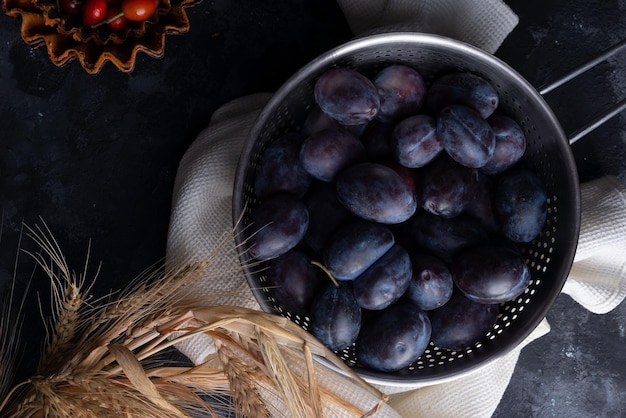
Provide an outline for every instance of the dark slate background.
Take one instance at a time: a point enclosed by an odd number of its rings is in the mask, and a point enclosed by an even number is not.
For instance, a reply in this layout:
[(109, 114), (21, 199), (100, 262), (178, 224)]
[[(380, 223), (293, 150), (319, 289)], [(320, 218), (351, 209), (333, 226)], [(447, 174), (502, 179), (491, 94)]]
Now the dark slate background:
[[(155, 59), (139, 53), (135, 70), (129, 74), (121, 73), (108, 63), (97, 76), (88, 75), (76, 61), (60, 68), (51, 64), (44, 48), (30, 49), (19, 36), (20, 21), (0, 13), (0, 195), (2, 203), (2, 229), (0, 244), (0, 290), (7, 290), (18, 257), (18, 292), (22, 290), (34, 267), (31, 258), (17, 251), (23, 225), (48, 224), (72, 267), (81, 271), (90, 242), (92, 273), (101, 261), (101, 271), (93, 293), (100, 294), (123, 287), (128, 281), (164, 257), (173, 183), (180, 157), (219, 106), (232, 99), (255, 92), (274, 91), (291, 74), (319, 54), (352, 37), (337, 5), (331, 0), (287, 0), (264, 2), (253, 0), (205, 0), (188, 11), (192, 26), (188, 34), (167, 36), (165, 58)], [(591, 417), (620, 416), (626, 409), (626, 304), (605, 315), (593, 315), (563, 294), (547, 315), (553, 331), (524, 349), (516, 370), (495, 417)], [(521, 21), (496, 54), (538, 87), (621, 40), (626, 34), (626, 0), (508, 0)], [(606, 107), (626, 95), (626, 52), (545, 97), (568, 133)], [(611, 173), (626, 181), (625, 134), (626, 118), (622, 114), (572, 146), (582, 182)], [(27, 312), (21, 375), (29, 373), (44, 331), (36, 307)], [(37, 297), (46, 301), (47, 284), (36, 272), (29, 293), (33, 307)], [(30, 248), (33, 244), (23, 237), (21, 247)]]

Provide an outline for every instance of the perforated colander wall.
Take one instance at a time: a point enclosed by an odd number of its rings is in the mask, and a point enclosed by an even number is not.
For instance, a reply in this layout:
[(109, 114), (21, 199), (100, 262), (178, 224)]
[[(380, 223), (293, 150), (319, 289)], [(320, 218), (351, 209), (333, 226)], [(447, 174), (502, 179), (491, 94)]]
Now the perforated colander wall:
[[(419, 360), (406, 369), (395, 373), (378, 373), (359, 368), (356, 363), (354, 346), (337, 354), (369, 381), (382, 384), (421, 384), (438, 382), (467, 372), (505, 354), (522, 341), (541, 321), (559, 293), (567, 276), (574, 254), (579, 231), (580, 202), (576, 170), (569, 146), (560, 126), (541, 97), (522, 77), (505, 64), (484, 52), (449, 39), (423, 34), (387, 34), (361, 39), (340, 47), (313, 61), (285, 83), (268, 104), (253, 128), (241, 159), (236, 180), (233, 213), (234, 220), (244, 219), (238, 226), (238, 240), (243, 241), (249, 213), (257, 203), (253, 189), (255, 168), (260, 155), (270, 142), (285, 133), (299, 130), (306, 116), (314, 105), (312, 89), (316, 79), (325, 70), (333, 66), (349, 66), (370, 77), (390, 63), (402, 63), (415, 67), (429, 83), (440, 74), (456, 71), (469, 71), (488, 79), (500, 93), (500, 110), (520, 123), (527, 137), (527, 149), (521, 164), (535, 171), (543, 180), (548, 193), (548, 217), (542, 232), (534, 241), (520, 248), (532, 274), (532, 282), (523, 295), (501, 306), (498, 321), (485, 337), (473, 346), (461, 351), (451, 351), (438, 348), (431, 343)], [(263, 308), (285, 316), (307, 329), (308, 318), (294, 315), (282, 309), (263, 286), (266, 280), (261, 268), (246, 270), (250, 285)], [(245, 266), (251, 262), (243, 251), (241, 257)]]

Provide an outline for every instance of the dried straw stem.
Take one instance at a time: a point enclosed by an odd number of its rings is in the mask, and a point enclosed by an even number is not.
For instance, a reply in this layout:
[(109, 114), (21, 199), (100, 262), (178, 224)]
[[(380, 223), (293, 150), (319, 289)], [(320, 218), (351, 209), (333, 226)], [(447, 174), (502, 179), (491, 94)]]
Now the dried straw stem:
[(52, 312), (49, 320), (45, 321), (46, 327), (46, 337), (42, 355), (37, 370), (37, 374), (45, 374), (53, 370), (55, 366), (67, 353), (70, 343), (76, 335), (80, 326), (81, 310), (85, 309), (85, 304), (91, 285), (85, 288), (86, 268), (80, 276), (71, 271), (56, 240), (52, 236), (45, 224), (43, 228), (38, 226), (34, 228), (26, 227), (28, 235), (38, 244), (42, 251), (41, 253), (29, 253), (36, 261), (50, 280), (52, 299)]
[[(18, 344), (23, 318), (21, 314), (23, 310), (26, 297), (25, 293), (21, 301), (15, 300), (15, 290), (18, 265), (16, 257), (10, 290), (6, 298), (0, 302), (0, 400), (11, 393), (11, 386), (14, 376), (14, 366), (17, 360)], [(20, 231), (18, 242), (18, 250), (20, 246), (23, 234)], [(2, 236), (2, 223), (0, 223), (0, 239)]]

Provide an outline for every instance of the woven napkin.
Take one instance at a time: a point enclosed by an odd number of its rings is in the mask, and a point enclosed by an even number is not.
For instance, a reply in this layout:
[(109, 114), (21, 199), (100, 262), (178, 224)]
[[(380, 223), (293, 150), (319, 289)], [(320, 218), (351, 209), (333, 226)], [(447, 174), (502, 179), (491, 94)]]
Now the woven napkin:
[(581, 227), (583, 232), (579, 239), (579, 244), (570, 274), (562, 291), (568, 294), (577, 302), (593, 313), (600, 314), (608, 313), (623, 301), (626, 296), (626, 229), (626, 187), (615, 176), (607, 176), (582, 184), (581, 189), (582, 206)]
[(403, 31), (411, 31), (437, 34), (466, 42), (491, 53), (495, 52), (502, 42), (518, 23), (518, 17), (509, 7), (500, 0), (337, 0), (339, 5), (353, 34), (357, 36), (380, 32)]
[[(271, 95), (267, 93), (242, 97), (224, 105), (213, 114), (207, 128), (201, 132), (182, 158), (175, 181), (166, 256), (168, 262), (199, 260), (214, 257), (211, 273), (192, 290), (195, 294), (202, 295), (208, 305), (236, 305), (260, 310), (241, 270), (234, 248), (217, 249), (232, 232), (232, 193), (237, 162), (249, 129)], [(573, 268), (563, 291), (593, 313), (607, 313), (626, 297), (626, 263), (622, 255), (626, 249), (626, 187), (614, 177), (607, 176), (581, 185), (583, 208), (581, 236)], [(517, 17), (499, 0), (364, 1), (360, 0), (339, 0), (339, 4), (355, 36), (373, 32), (411, 29), (454, 37), (484, 49), (493, 53), (517, 23)], [(520, 352), (525, 345), (549, 332), (549, 324), (544, 320), (525, 341), (509, 354), (466, 376), (441, 384), (424, 387), (378, 387), (390, 396), (390, 402), (376, 415), (383, 417), (490, 417), (496, 408), (510, 380)], [(212, 339), (202, 335), (177, 345), (178, 349), (197, 364), (213, 351)], [(338, 378), (335, 391), (358, 403), (371, 404), (372, 398), (359, 387), (348, 380)]]

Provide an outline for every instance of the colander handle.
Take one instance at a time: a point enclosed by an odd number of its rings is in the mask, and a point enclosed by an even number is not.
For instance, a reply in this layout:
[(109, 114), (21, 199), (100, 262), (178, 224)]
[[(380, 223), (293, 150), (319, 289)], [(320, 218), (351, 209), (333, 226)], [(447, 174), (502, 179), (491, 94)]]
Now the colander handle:
[[(599, 64), (605, 61), (626, 47), (626, 39), (622, 41), (590, 60), (582, 64), (555, 80), (538, 88), (538, 92), (543, 96), (555, 89), (580, 75)], [(626, 99), (623, 99), (599, 115), (586, 125), (575, 131), (569, 135), (569, 143), (572, 144), (600, 126), (607, 121), (621, 112), (626, 109)]]

